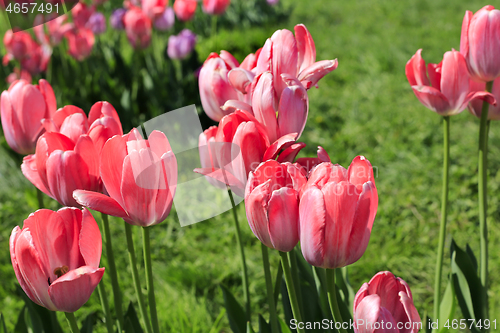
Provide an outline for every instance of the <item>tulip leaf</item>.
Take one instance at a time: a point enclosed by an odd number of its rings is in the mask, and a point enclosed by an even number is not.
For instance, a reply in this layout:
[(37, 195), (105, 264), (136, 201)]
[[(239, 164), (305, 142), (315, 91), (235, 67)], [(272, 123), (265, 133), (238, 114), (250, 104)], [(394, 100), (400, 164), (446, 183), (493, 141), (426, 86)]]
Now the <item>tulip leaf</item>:
[(266, 323), (268, 322), (263, 318), (261, 314), (259, 314), (259, 333), (270, 333), (272, 332), (270, 323)]
[(281, 318), (278, 318), (279, 324), (280, 324), (281, 332), (284, 333), (292, 333), (291, 329), (289, 327)]
[(289, 298), (288, 291), (286, 285), (285, 279), (283, 277), (281, 285), (282, 303), (285, 320), (286, 322), (290, 322), (294, 317), (292, 312), (291, 305)]
[(7, 330), (3, 314), (1, 312), (0, 314), (0, 333), (7, 333)]
[[(451, 250), (451, 269), (454, 288), (457, 297), (458, 303), (466, 320), (469, 319), (484, 320), (483, 307), (483, 300), (484, 290), (476, 271), (474, 267), (473, 259), (470, 258), (469, 254), (459, 248), (452, 239)], [(473, 327), (473, 333), (478, 331)]]
[(335, 278), (336, 284), (340, 289), (343, 301), (346, 305), (349, 310), (352, 310), (353, 301), (355, 295), (351, 285), (348, 278), (348, 270), (347, 272), (348, 267), (347, 266), (335, 270)]
[(16, 325), (14, 331), (16, 333), (28, 333), (28, 331), (27, 326), (25, 321), (26, 305), (25, 305), (20, 312), (18, 317)]
[[(451, 277), (450, 277), (444, 294), (440, 306), (440, 313), (439, 311), (440, 316), (438, 321), (440, 326), (445, 324), (448, 320), (451, 321), (454, 316), (456, 308), (456, 301), (453, 281)], [(443, 325), (438, 331), (439, 333), (448, 331)]]
[(229, 322), (231, 328), (234, 333), (245, 333), (247, 329), (246, 326), (246, 321), (247, 323), (245, 312), (242, 307), (235, 298), (232, 294), (225, 286), (221, 285), (221, 287), (223, 294), (224, 302)]
[(80, 331), (82, 333), (92, 333), (97, 320), (97, 316), (95, 312), (92, 312), (83, 320), (82, 327)]
[(251, 322), (247, 322), (247, 324), (246, 333), (255, 333), (255, 332), (252, 327), (250, 323)]
[(132, 302), (130, 302), (127, 310), (124, 317), (124, 329), (125, 333), (143, 333), (143, 331), (138, 318), (137, 313)]
[(476, 272), (478, 271), (478, 265), (477, 260), (472, 250), (469, 245), (468, 243), (466, 246), (466, 253), (468, 254), (471, 261), (474, 267)]
[(17, 294), (21, 296), (25, 303), (27, 312), (30, 318), (30, 322), (34, 328), (33, 333), (43, 332), (48, 333), (62, 333), (63, 331), (57, 319), (56, 313), (34, 303), (24, 292), (21, 287), (18, 286), (16, 290)]
[[(348, 307), (344, 302), (340, 302), (338, 301), (337, 303), (339, 308), (340, 314), (342, 318), (342, 322), (345, 323), (350, 323), (352, 322), (352, 318)], [(337, 286), (336, 290), (336, 294), (337, 300), (341, 300), (340, 290)], [(347, 332), (352, 333), (354, 332), (350, 325), (349, 324), (346, 330)]]

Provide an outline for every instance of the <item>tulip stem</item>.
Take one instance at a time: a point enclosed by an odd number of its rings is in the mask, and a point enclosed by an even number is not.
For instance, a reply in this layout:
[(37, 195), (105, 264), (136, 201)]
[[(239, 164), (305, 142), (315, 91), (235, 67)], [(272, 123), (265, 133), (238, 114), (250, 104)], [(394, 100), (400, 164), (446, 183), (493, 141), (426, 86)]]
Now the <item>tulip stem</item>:
[(276, 305), (274, 297), (273, 289), (272, 280), (269, 261), (268, 251), (268, 247), (261, 243), (261, 247), (263, 262), (265, 278), (266, 282), (267, 296), (269, 308), (271, 328), (272, 333), (279, 333), (278, 319), (276, 309)]
[(297, 296), (297, 299), (299, 307), (299, 311), (301, 311), (301, 315), (304, 316), (303, 307), (303, 302), (298, 271), (298, 267), (296, 255), (295, 250), (293, 250), (287, 253), (290, 263), (291, 271)]
[(245, 301), (245, 307), (246, 311), (247, 321), (251, 321), (251, 307), (249, 291), (248, 279), (248, 275), (245, 257), (244, 249), (241, 238), (241, 231), (239, 225), (236, 209), (236, 206), (232, 195), (232, 191), (228, 187), (228, 192), (231, 202), (233, 208), (232, 209), (236, 231), (237, 244), (239, 248), (242, 265), (242, 274), (243, 290)]
[(142, 227), (143, 234), (143, 248), (144, 258), (146, 273), (146, 279), (148, 295), (148, 299), (151, 318), (154, 333), (160, 333), (155, 297), (154, 288), (154, 284), (152, 270), (152, 266), (150, 244), (150, 236), (149, 227)]
[(124, 327), (124, 318), (122, 308), (122, 300), (121, 291), (119, 285), (116, 266), (115, 262), (110, 230), (108, 216), (107, 214), (102, 213), (101, 216), (103, 224), (103, 235), (104, 233), (106, 251), (108, 266), (112, 284), (114, 303), (117, 319), (117, 323), (119, 328)]
[(37, 197), (39, 209), (41, 209), (45, 208), (43, 199), (43, 195), (42, 191), (40, 191), (37, 187), (36, 189), (37, 193)]
[(335, 276), (335, 269), (326, 269), (326, 278), (328, 298), (330, 306), (331, 311), (335, 322), (341, 323), (339, 332), (347, 333), (346, 329), (342, 327), (343, 322), (338, 305), (337, 297), (336, 293)]
[[(488, 318), (489, 307), (488, 304), (488, 296), (487, 292), (488, 288), (488, 242), (487, 219), (487, 157), (488, 135), (489, 124), (488, 117), (489, 105), (485, 100), (483, 103), (480, 121), (479, 144), (478, 169), (479, 173), (478, 178), (479, 219), (480, 229), (480, 277), (483, 288), (483, 302), (485, 318)], [(493, 85), (493, 81), (486, 83), (486, 91), (491, 93)]]
[(138, 301), (139, 306), (139, 310), (143, 319), (146, 329), (146, 333), (152, 333), (151, 323), (149, 321), (142, 293), (138, 271), (137, 267), (137, 263), (134, 246), (132, 234), (132, 226), (125, 222), (125, 227), (127, 243), (129, 257), (132, 274), (134, 285), (134, 287)]
[[(106, 292), (105, 291), (104, 282), (105, 281), (101, 280), (97, 287), (99, 296), (104, 314), (106, 322), (106, 325), (108, 333), (113, 333), (113, 328), (110, 310)], [(121, 332), (120, 328), (118, 331)]]
[(66, 317), (72, 333), (80, 333), (76, 319), (73, 312), (64, 312)]
[[(296, 292), (290, 267), (290, 263), (288, 258), (287, 253), (279, 251), (282, 261), (283, 271), (285, 276), (285, 280), (287, 287), (289, 297), (293, 315), (295, 319), (296, 319), (298, 323), (303, 323), (302, 318), (298, 304)], [(300, 333), (306, 332), (301, 324), (302, 329), (297, 326), (297, 332)]]
[(448, 199), (449, 177), (449, 159), (450, 145), (449, 141), (450, 135), (450, 116), (444, 116), (443, 119), (444, 130), (443, 153), (443, 174), (442, 189), (441, 212), (441, 216), (439, 236), (439, 241), (437, 253), (437, 257), (434, 292), (434, 320), (438, 320), (440, 315), (440, 304), (442, 272), (443, 266), (444, 249), (446, 234)]
[(283, 268), (281, 264), (281, 259), (278, 265), (278, 269), (275, 281), (274, 290), (274, 301), (275, 305), (278, 304), (279, 294), (280, 294), (281, 284), (283, 276)]

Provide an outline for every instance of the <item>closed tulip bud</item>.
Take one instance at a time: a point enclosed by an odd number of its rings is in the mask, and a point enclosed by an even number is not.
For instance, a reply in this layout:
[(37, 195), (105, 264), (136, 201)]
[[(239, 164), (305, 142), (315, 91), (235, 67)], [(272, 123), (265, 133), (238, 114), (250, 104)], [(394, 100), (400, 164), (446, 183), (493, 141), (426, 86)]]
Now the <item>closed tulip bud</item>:
[(352, 162), (348, 170), (339, 165), (334, 165), (328, 162), (321, 163), (312, 170), (306, 184), (302, 189), (299, 208), (300, 220), (300, 239), (302, 252), (307, 262), (314, 266), (333, 269), (349, 265), (360, 259), (367, 247), (378, 205), (378, 197), (370, 162), (362, 156), (357, 156)]
[(413, 299), (411, 291), (407, 283), (400, 278), (396, 278), (390, 271), (377, 273), (370, 281), (362, 286), (355, 296), (353, 309), (355, 326), (354, 333), (372, 333), (383, 332), (406, 333), (416, 333), (423, 328), (420, 317), (413, 303)]
[(485, 82), (492, 81), (500, 76), (500, 62), (497, 57), (500, 53), (500, 10), (496, 9), (492, 5), (487, 5), (474, 14), (467, 10), (463, 20), (460, 47), (460, 51), (465, 58), (471, 76), (476, 80)]
[(86, 303), (102, 278), (105, 268), (99, 268), (102, 248), (102, 241), (98, 225), (87, 209), (80, 210), (66, 207), (56, 212), (45, 209), (39, 210), (29, 216), (25, 221), (22, 229), (17, 226), (13, 229), (10, 238), (10, 255), (15, 274), (23, 290), (30, 299), (37, 304), (53, 311), (74, 312)]
[(300, 168), (287, 162), (282, 164), (274, 160), (270, 160), (260, 164), (255, 171), (251, 172), (245, 190), (245, 206), (247, 218), (251, 229), (256, 237), (267, 247), (284, 252), (289, 252), (296, 246), (299, 240), (299, 192), (307, 180), (304, 171)]
[[(496, 105), (489, 105), (488, 120), (500, 120), (500, 78), (496, 78), (493, 84), (492, 90), (492, 94), (496, 101)], [(470, 112), (474, 115), (479, 118), (481, 117), (482, 109), (482, 101), (478, 99), (474, 99), (469, 103), (468, 108)], [(471, 91), (475, 92), (477, 91), (484, 92), (486, 88), (486, 84), (478, 82), (471, 80), (470, 85)]]
[(156, 18), (154, 22), (154, 24), (155, 28), (161, 31), (169, 30), (170, 29), (174, 26), (175, 20), (175, 16), (174, 11), (171, 7), (167, 7), (163, 13), (163, 14)]
[(1, 96), (1, 103), (0, 112), (3, 131), (7, 142), (12, 149), (18, 153), (23, 155), (35, 152), (36, 143), (39, 136), (43, 134), (42, 119), (51, 117), (56, 111), (56, 101), (54, 93), (49, 83), (41, 78), (38, 85), (32, 85), (23, 80), (16, 81), (12, 83), (8, 90), (3, 92)]
[(163, 13), (168, 4), (168, 0), (141, 0), (141, 7), (143, 12), (153, 21)]
[(65, 35), (68, 40), (69, 48), (68, 53), (74, 58), (79, 61), (81, 61), (88, 57), (91, 53), (94, 45), (95, 40), (94, 33), (89, 29), (83, 28), (76, 31), (70, 31)]
[(203, 0), (203, 11), (208, 14), (213, 15), (220, 15), (224, 13), (229, 5), (231, 1), (229, 0)]
[(176, 0), (173, 6), (173, 8), (175, 12), (175, 14), (180, 20), (185, 21), (190, 21), (193, 17), (195, 13), (197, 6), (197, 1), (195, 0)]
[(123, 8), (119, 8), (115, 10), (111, 13), (110, 20), (110, 24), (114, 29), (119, 30), (123, 30), (124, 28), (124, 24), (123, 20), (124, 16), (127, 11), (127, 9)]
[(167, 138), (162, 132), (154, 131), (149, 135), (148, 139), (144, 140), (135, 128), (129, 134), (122, 136), (115, 136), (107, 141), (102, 150), (100, 161), (100, 170), (103, 183), (109, 196), (99, 193), (82, 190), (74, 191), (74, 198), (82, 205), (106, 214), (123, 218), (127, 223), (145, 227), (157, 224), (165, 220), (171, 209), (177, 183), (177, 162)]
[(125, 14), (123, 18), (124, 26), (126, 31), (127, 37), (131, 45), (136, 48), (145, 48), (150, 45), (151, 39), (152, 27), (152, 23), (149, 17), (143, 13), (141, 9), (137, 7), (131, 7)]
[(485, 100), (489, 103), (496, 104), (493, 95), (483, 91), (470, 92), (470, 80), (465, 60), (462, 54), (454, 50), (446, 52), (441, 63), (437, 64), (429, 64), (427, 70), (429, 74), (429, 78), (427, 77), (425, 61), (421, 58), (421, 49), (407, 62), (405, 70), (407, 78), (416, 96), (422, 104), (431, 110), (443, 116), (449, 116), (457, 114), (463, 111), (467, 106), (469, 102), (475, 99)]
[(187, 57), (193, 50), (196, 44), (196, 35), (188, 29), (183, 29), (177, 36), (173, 35), (169, 36), (167, 51), (168, 56), (172, 59), (183, 59)]

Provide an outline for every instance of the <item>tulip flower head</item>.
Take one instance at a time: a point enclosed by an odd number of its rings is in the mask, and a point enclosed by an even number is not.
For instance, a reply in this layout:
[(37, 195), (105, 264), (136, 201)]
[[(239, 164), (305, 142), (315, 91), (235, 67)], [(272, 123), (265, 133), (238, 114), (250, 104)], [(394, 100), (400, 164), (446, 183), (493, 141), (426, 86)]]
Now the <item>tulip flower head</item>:
[(82, 61), (90, 55), (92, 51), (95, 41), (94, 33), (90, 29), (82, 28), (83, 29), (73, 30), (66, 33), (66, 37), (68, 40), (69, 48), (68, 53), (74, 58), (79, 61)]
[(151, 41), (152, 25), (151, 19), (138, 7), (132, 6), (125, 14), (123, 18), (124, 26), (126, 31), (127, 37), (131, 45), (136, 48), (145, 48), (149, 45)]
[(468, 103), (474, 99), (486, 100), (489, 104), (495, 104), (494, 96), (486, 92), (470, 92), (470, 80), (465, 60), (462, 54), (454, 50), (446, 52), (441, 63), (437, 64), (428, 64), (427, 69), (430, 78), (427, 77), (425, 61), (421, 58), (421, 49), (407, 62), (405, 71), (407, 78), (416, 96), (422, 104), (431, 110), (443, 116), (449, 116), (457, 114), (461, 112), (467, 107)]
[(161, 31), (163, 31), (168, 30), (172, 28), (175, 22), (175, 16), (174, 11), (171, 7), (167, 7), (164, 11), (162, 15), (161, 15), (155, 19), (154, 24), (155, 28)]
[(229, 0), (203, 0), (203, 11), (208, 14), (211, 15), (220, 15), (224, 13), (229, 5), (231, 1)]
[(0, 112), (3, 131), (7, 142), (12, 149), (18, 153), (23, 155), (33, 153), (35, 150), (37, 139), (43, 134), (42, 119), (51, 117), (56, 111), (56, 99), (51, 86), (47, 81), (41, 79), (38, 85), (32, 85), (23, 79), (12, 83), (8, 90), (3, 92), (1, 96), (1, 103)]
[(107, 141), (101, 153), (100, 168), (102, 180), (109, 196), (91, 191), (78, 190), (74, 192), (74, 198), (82, 205), (106, 214), (123, 218), (127, 223), (145, 227), (157, 224), (165, 220), (171, 209), (177, 182), (177, 162), (164, 133), (154, 130), (145, 141), (135, 128), (129, 134), (122, 136), (115, 136)]
[(22, 288), (30, 299), (37, 304), (53, 311), (74, 312), (86, 303), (103, 276), (105, 268), (99, 268), (102, 246), (101, 236), (98, 225), (87, 209), (80, 210), (66, 207), (56, 212), (45, 209), (39, 210), (29, 216), (25, 221), (22, 229), (17, 226), (13, 229), (10, 238), (10, 252), (12, 264), (17, 278)]
[(474, 80), (485, 82), (492, 81), (500, 76), (500, 63), (498, 56), (500, 53), (500, 10), (496, 9), (492, 5), (487, 5), (474, 14), (467, 10), (463, 20), (460, 47), (460, 51), (466, 60), (467, 66), (471, 75)]
[(94, 10), (93, 7), (88, 7), (85, 3), (79, 2), (71, 9), (71, 11), (72, 15), (74, 24), (75, 24), (76, 28), (80, 29), (81, 28), (85, 28), (86, 25)]
[(127, 11), (127, 9), (123, 8), (119, 8), (115, 10), (111, 13), (110, 20), (110, 24), (114, 29), (118, 30), (122, 30), (125, 28), (124, 25), (123, 20), (124, 16)]
[(169, 36), (167, 51), (168, 56), (172, 59), (183, 59), (187, 57), (193, 50), (196, 44), (197, 39), (195, 34), (188, 29), (183, 29), (177, 36), (173, 35)]
[(95, 12), (90, 16), (86, 26), (88, 28), (95, 34), (101, 34), (105, 32), (106, 30), (106, 19), (103, 13), (99, 12)]
[(175, 15), (182, 21), (190, 21), (193, 17), (195, 13), (197, 6), (197, 1), (195, 0), (176, 0), (173, 6), (174, 12), (175, 10)]
[(396, 278), (391, 272), (378, 272), (369, 282), (364, 284), (357, 293), (355, 297), (353, 310), (354, 314), (354, 320), (357, 324), (354, 329), (355, 333), (369, 333), (384, 332), (407, 333), (417, 333), (422, 327), (421, 319), (414, 305), (411, 291), (407, 283), (400, 278)]
[(348, 170), (339, 165), (326, 162), (317, 165), (310, 173), (308, 181), (301, 190), (299, 210), (300, 218), (300, 239), (302, 252), (305, 258), (311, 265), (326, 268), (340, 268), (351, 264), (360, 259), (367, 247), (378, 205), (378, 196), (371, 164), (365, 157), (358, 156), (352, 162)]
[(273, 160), (269, 160), (260, 164), (255, 171), (251, 172), (245, 190), (245, 206), (248, 222), (255, 236), (267, 247), (284, 252), (289, 252), (296, 246), (299, 240), (299, 192), (307, 180), (303, 169), (288, 162), (282, 164)]

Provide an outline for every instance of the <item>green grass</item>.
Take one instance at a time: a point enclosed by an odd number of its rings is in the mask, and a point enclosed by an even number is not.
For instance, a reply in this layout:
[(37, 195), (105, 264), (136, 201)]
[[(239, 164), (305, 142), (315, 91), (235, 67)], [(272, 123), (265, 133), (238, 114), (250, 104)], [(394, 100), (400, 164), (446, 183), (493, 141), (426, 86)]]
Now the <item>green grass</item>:
[[(281, 5), (290, 11), (289, 17), (279, 24), (269, 24), (248, 30), (239, 29), (221, 30), (216, 39), (200, 38), (197, 50), (201, 61), (216, 46), (233, 51), (240, 58), (260, 45), (278, 28), (292, 29), (297, 22), (306, 24), (316, 43), (318, 60), (338, 58), (340, 67), (320, 82), (320, 87), (309, 92), (310, 110), (308, 122), (301, 140), (309, 144), (305, 151), (312, 156), (318, 145), (322, 145), (336, 163), (347, 166), (356, 155), (365, 155), (377, 169), (378, 175), (376, 180), (380, 203), (369, 246), (364, 256), (349, 268), (352, 284), (355, 291), (379, 271), (388, 270), (407, 281), (412, 290), (416, 306), (421, 316), (432, 311), (435, 259), (440, 211), (442, 159), (442, 118), (421, 105), (413, 94), (404, 74), (405, 62), (421, 47), (425, 61), (439, 63), (445, 51), (459, 48), (461, 24), (466, 9), (476, 11), (488, 3), (476, 1), (415, 0), (411, 1), (373, 0), (342, 1), (322, 0), (307, 1), (283, 0)], [(231, 215), (227, 213), (204, 222), (181, 228), (173, 214), (152, 233), (153, 265), (159, 315), (165, 332), (209, 332), (223, 309), (219, 283), (227, 284), (241, 302), (242, 297), (239, 259), (234, 236), (234, 229)], [(478, 257), (479, 251), (477, 196), (477, 145), (479, 121), (466, 111), (451, 118), (451, 145), (450, 202), (445, 258), (449, 258), (449, 247), (452, 236), (463, 248), (468, 242)], [(36, 207), (35, 193), (3, 149), (0, 153), (0, 245), (0, 269), (2, 280), (0, 287), (0, 309), (6, 315), (8, 327), (12, 328), (22, 301), (12, 293), (17, 282), (11, 267), (8, 249), (8, 237), (13, 227), (20, 224)], [(499, 191), (500, 185), (500, 127), (494, 121), (490, 130), (489, 190), (490, 270), (490, 319), (500, 318), (500, 226)], [(244, 211), (240, 205), (238, 211), (248, 258), (253, 310), (267, 315), (264, 281), (258, 241), (246, 225)], [(112, 230), (124, 299), (136, 301), (127, 264), (122, 222), (112, 218)], [(93, 295), (89, 303), (75, 314), (82, 320), (86, 314), (100, 309), (97, 296)], [(229, 332), (228, 320), (224, 316), (213, 332)], [(273, 275), (279, 255), (272, 252)], [(449, 271), (449, 261), (445, 259), (444, 278)], [(110, 292), (109, 276), (105, 275), (106, 288)], [(137, 250), (141, 250), (139, 234), (137, 229)], [(60, 94), (64, 87), (55, 87), (56, 93)]]

